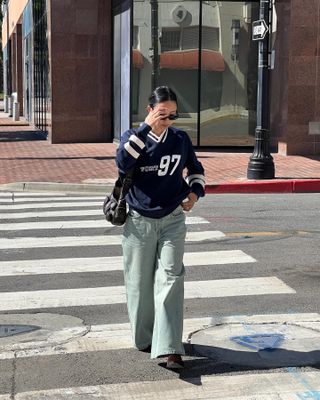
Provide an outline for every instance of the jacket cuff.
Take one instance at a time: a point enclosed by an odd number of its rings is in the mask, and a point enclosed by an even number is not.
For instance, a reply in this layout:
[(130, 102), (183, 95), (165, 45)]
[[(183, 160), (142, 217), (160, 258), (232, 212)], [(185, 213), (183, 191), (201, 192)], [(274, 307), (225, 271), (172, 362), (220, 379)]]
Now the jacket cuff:
[(194, 183), (191, 187), (191, 192), (195, 193), (198, 197), (198, 198), (203, 197), (204, 197), (205, 193), (204, 187), (200, 184), (198, 183)]
[(145, 123), (142, 123), (139, 127), (135, 129), (136, 136), (137, 136), (145, 141), (146, 139), (147, 134), (151, 131), (152, 127)]

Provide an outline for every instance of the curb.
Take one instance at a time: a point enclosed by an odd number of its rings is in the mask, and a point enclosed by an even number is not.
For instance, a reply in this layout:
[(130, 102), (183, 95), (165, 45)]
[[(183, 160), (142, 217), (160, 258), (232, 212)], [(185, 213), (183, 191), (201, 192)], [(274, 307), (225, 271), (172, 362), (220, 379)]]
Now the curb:
[(216, 184), (218, 185), (210, 184), (206, 185), (206, 194), (228, 194), (237, 193), (248, 194), (271, 193), (320, 193), (320, 179), (312, 180), (306, 180), (302, 179), (302, 180), (269, 181), (260, 182), (262, 181), (246, 182), (236, 183)]
[[(299, 180), (287, 180), (242, 182), (234, 183), (206, 184), (206, 194), (260, 194), (264, 193), (269, 194), (284, 193), (320, 193), (320, 179), (303, 179)], [(69, 183), (47, 182), (18, 182), (0, 185), (0, 191), (36, 192), (39, 191), (62, 192), (71, 194), (74, 193), (104, 195), (111, 192), (113, 188), (113, 183), (102, 183), (98, 184), (88, 183)]]

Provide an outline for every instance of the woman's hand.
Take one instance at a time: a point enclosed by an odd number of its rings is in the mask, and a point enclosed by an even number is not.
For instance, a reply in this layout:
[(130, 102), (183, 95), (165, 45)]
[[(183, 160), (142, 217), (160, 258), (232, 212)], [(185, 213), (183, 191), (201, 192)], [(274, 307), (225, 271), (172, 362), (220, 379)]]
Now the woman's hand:
[(195, 193), (191, 192), (188, 196), (188, 200), (183, 202), (182, 203), (181, 205), (184, 211), (189, 211), (191, 210), (198, 199), (198, 197)]
[(152, 109), (151, 108), (144, 122), (148, 125), (151, 126), (152, 129), (155, 129), (160, 120), (168, 114), (168, 113), (167, 109), (163, 108), (162, 108), (154, 110)]

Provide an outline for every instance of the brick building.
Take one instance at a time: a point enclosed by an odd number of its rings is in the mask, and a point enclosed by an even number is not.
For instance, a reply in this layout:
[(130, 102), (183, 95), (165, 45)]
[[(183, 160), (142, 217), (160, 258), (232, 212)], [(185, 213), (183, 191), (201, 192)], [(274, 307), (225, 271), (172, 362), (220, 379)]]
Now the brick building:
[[(147, 97), (154, 85), (167, 84), (177, 92), (179, 100), (179, 117), (176, 124), (187, 131), (195, 145), (202, 147), (229, 147), (232, 152), (236, 147), (253, 146), (256, 121), (256, 106), (258, 50), (257, 42), (252, 42), (252, 22), (259, 18), (259, 1), (226, 1), (118, 0), (9, 0), (4, 3), (2, 32), (4, 63), (4, 89), (7, 96), (16, 93), (21, 115), (41, 130), (48, 132), (48, 139), (53, 143), (76, 142), (107, 142), (119, 139), (121, 132), (131, 126), (136, 126), (144, 119)], [(270, 126), (272, 151), (284, 154), (320, 154), (320, 87), (319, 83), (320, 29), (320, 0), (275, 0), (272, 41), (274, 67), (270, 72)]]

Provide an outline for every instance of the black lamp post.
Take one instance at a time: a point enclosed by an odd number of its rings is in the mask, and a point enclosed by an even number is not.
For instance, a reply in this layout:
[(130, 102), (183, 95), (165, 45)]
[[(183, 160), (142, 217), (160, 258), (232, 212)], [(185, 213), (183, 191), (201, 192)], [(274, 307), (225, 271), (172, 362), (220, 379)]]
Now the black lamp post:
[(151, 40), (152, 46), (151, 50), (152, 66), (152, 80), (151, 85), (153, 90), (158, 86), (159, 64), (159, 59), (158, 42), (159, 38), (158, 19), (158, 0), (150, 0), (151, 10)]
[[(255, 145), (254, 150), (249, 162), (247, 172), (247, 178), (256, 180), (263, 179), (273, 179), (275, 176), (275, 168), (273, 158), (270, 153), (270, 116), (269, 93), (269, 37), (272, 6), (272, 0), (260, 0), (260, 19), (254, 23), (254, 36), (255, 34), (255, 23), (258, 34), (256, 40), (259, 40), (258, 73), (257, 109), (257, 125), (255, 133)], [(258, 37), (261, 32), (261, 38)]]

